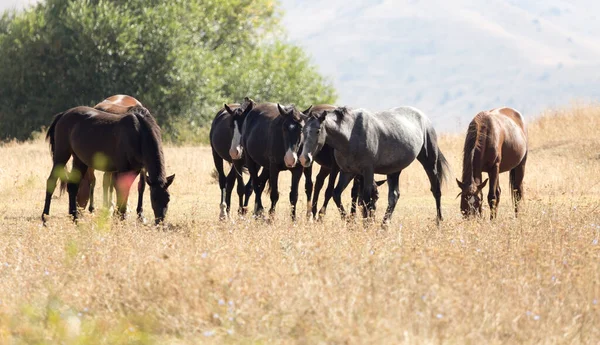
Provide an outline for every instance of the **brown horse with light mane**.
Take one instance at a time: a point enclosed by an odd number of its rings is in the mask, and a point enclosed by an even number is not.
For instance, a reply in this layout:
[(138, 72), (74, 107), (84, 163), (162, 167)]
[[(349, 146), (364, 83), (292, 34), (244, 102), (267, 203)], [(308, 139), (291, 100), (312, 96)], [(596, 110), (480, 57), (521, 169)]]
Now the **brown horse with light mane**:
[[(95, 109), (118, 115), (125, 115), (133, 106), (144, 106), (136, 99), (128, 95), (114, 95), (106, 99), (94, 106)], [(85, 208), (89, 199), (89, 211), (93, 212), (95, 208), (94, 203), (94, 189), (96, 181), (93, 168), (88, 168), (87, 173), (82, 178), (77, 196), (77, 206), (81, 208)], [(103, 206), (108, 208), (112, 202), (113, 180), (113, 172), (105, 172), (103, 179)], [(144, 174), (142, 173), (139, 180), (138, 187), (138, 200), (137, 212), (140, 216), (143, 212), (142, 207), (143, 195), (145, 187)], [(61, 181), (61, 192), (66, 190), (66, 182)]]
[(509, 181), (515, 213), (518, 216), (518, 207), (523, 195), (523, 181), (528, 150), (527, 133), (523, 117), (519, 112), (511, 108), (504, 107), (482, 112), (475, 116), (469, 125), (464, 147), (462, 182), (457, 179), (458, 185), (461, 189), (461, 211), (465, 217), (476, 214), (481, 215), (483, 194), (482, 190), (487, 183), (488, 179), (482, 182), (482, 172), (488, 173), (489, 183), (488, 201), (490, 209), (490, 219), (496, 217), (501, 192), (499, 184), (499, 173), (509, 171)]

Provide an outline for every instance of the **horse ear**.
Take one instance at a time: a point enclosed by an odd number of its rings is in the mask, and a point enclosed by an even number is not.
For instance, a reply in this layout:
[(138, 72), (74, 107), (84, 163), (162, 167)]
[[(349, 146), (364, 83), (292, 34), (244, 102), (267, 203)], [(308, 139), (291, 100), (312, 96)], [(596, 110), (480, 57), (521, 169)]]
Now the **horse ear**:
[(326, 117), (328, 112), (327, 111), (323, 111), (318, 117), (319, 122), (323, 123)]
[(380, 186), (387, 182), (387, 180), (380, 180), (382, 181), (377, 181), (374, 183), (378, 186)]
[(280, 115), (285, 116), (287, 115), (286, 111), (282, 108), (280, 104), (278, 103), (277, 105)]
[(456, 181), (460, 189), (464, 189), (464, 185), (461, 181), (460, 182), (457, 178)]
[(479, 185), (477, 188), (478, 192), (482, 190), (486, 185), (488, 181), (488, 179), (485, 180), (485, 181), (480, 184)]
[(167, 181), (165, 185), (165, 189), (169, 187), (172, 183), (174, 181), (175, 175), (175, 174), (172, 175), (167, 177)]
[(227, 112), (231, 115), (233, 115), (233, 112), (231, 108), (226, 104), (224, 104), (224, 107)]
[(243, 111), (243, 112), (247, 112), (251, 110), (253, 107), (255, 103), (253, 100), (248, 97), (246, 97), (245, 96), (244, 101), (241, 106)]
[(309, 116), (312, 110), (313, 106), (312, 104), (311, 106), (302, 112), (305, 115)]

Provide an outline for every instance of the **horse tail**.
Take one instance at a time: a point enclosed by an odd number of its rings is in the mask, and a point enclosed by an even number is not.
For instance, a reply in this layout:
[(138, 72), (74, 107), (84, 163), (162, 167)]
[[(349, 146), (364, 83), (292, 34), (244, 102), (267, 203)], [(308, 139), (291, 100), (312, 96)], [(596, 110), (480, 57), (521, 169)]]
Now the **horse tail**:
[(515, 169), (511, 169), (509, 173), (509, 187), (512, 203), (513, 201), (513, 205), (515, 201), (515, 187), (516, 171)]
[(435, 169), (435, 175), (441, 186), (448, 181), (449, 177), (451, 173), (450, 166), (447, 160), (442, 152), (439, 148), (437, 140), (437, 135), (430, 123), (425, 132), (425, 140), (423, 149), (425, 153), (426, 159), (429, 161), (435, 160), (435, 162), (432, 162)]
[(449, 180), (450, 171), (450, 167), (448, 162), (442, 152), (441, 152), (438, 147), (438, 157), (436, 169), (436, 175), (439, 181), (441, 186)]
[(49, 143), (52, 157), (54, 156), (55, 142), (55, 133), (56, 125), (60, 119), (61, 119), (64, 114), (64, 112), (62, 112), (55, 115), (53, 120), (46, 134), (46, 139)]

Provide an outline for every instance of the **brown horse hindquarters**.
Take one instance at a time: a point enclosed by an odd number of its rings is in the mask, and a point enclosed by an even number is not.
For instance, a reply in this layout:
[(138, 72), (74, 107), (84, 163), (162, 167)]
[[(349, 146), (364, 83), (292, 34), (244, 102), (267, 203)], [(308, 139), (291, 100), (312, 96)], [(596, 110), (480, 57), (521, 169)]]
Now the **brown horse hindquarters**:
[(527, 138), (523, 122), (520, 114), (508, 113), (510, 114), (497, 112), (499, 113), (494, 113), (495, 126), (497, 125), (502, 137), (500, 154), (501, 154), (500, 169), (500, 173), (509, 171), (521, 164), (527, 153)]

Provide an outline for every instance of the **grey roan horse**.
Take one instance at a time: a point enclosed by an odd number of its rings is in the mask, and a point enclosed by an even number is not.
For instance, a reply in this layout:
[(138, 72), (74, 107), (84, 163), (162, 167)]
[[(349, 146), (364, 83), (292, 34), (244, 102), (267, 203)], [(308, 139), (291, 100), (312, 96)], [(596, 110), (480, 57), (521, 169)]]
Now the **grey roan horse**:
[[(420, 111), (411, 107), (399, 107), (376, 113), (371, 113), (363, 109), (354, 110), (343, 107), (330, 111), (325, 111), (308, 119), (304, 127), (304, 144), (300, 160), (301, 164), (306, 167), (310, 166), (316, 153), (320, 136), (325, 136), (325, 142), (335, 149), (335, 158), (342, 172), (334, 194), (334, 201), (339, 204), (341, 194), (355, 175), (363, 175), (362, 191), (364, 207), (363, 216), (373, 216), (374, 206), (371, 195), (375, 173), (386, 175), (389, 188), (388, 205), (383, 221), (385, 225), (390, 219), (399, 198), (399, 178), (401, 171), (407, 167), (416, 159), (423, 165), (431, 184), (431, 190), (436, 200), (437, 220), (442, 220), (441, 201), (441, 185), (448, 172), (448, 164), (437, 144), (437, 137), (429, 119)], [(341, 208), (342, 214), (346, 212)]]

